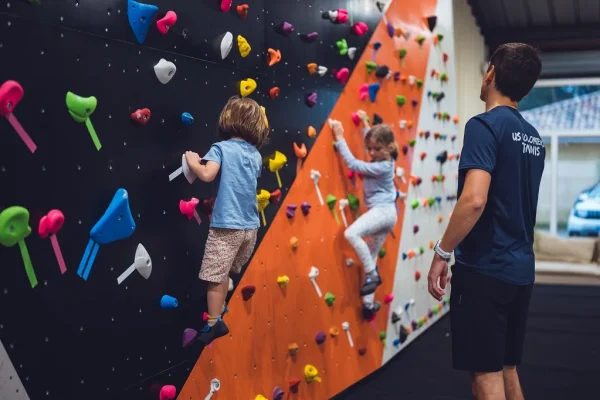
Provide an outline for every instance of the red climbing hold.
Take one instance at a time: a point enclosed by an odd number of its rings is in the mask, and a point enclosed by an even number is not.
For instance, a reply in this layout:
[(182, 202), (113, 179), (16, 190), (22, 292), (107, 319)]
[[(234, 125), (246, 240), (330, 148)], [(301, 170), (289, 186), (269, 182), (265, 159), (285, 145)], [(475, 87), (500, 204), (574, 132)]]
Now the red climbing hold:
[(347, 80), (349, 76), (349, 72), (348, 68), (343, 68), (336, 73), (336, 78), (340, 83), (344, 84)]
[(351, 112), (351, 118), (355, 126), (359, 126), (360, 122), (360, 119), (357, 113), (353, 112), (352, 114)]
[(367, 350), (366, 348), (359, 348), (358, 351), (359, 356), (364, 356), (366, 354)]
[(221, 0), (221, 7), (220, 7), (223, 12), (228, 12), (230, 9), (232, 5), (232, 0)]
[(278, 87), (274, 87), (270, 89), (269, 94), (271, 98), (273, 100), (278, 97), (280, 93), (280, 89)]
[(150, 120), (151, 116), (151, 111), (147, 108), (143, 108), (145, 109), (139, 109), (132, 113), (131, 116), (132, 120), (142, 125), (144, 125)]
[(366, 23), (362, 22), (358, 22), (354, 24), (351, 29), (354, 34), (358, 36), (362, 36), (368, 32), (368, 27)]
[(236, 9), (237, 9), (237, 13), (241, 19), (245, 20), (246, 19), (248, 15), (249, 7), (247, 4), (241, 4), (243, 5), (238, 5)]
[(281, 191), (278, 189), (276, 190), (270, 194), (269, 202), (272, 204), (276, 204), (280, 202), (282, 195)]
[(156, 23), (157, 27), (161, 34), (167, 34), (169, 30), (172, 26), (174, 26), (177, 21), (177, 14), (173, 11), (168, 11), (163, 18), (157, 21)]
[(421, 275), (419, 271), (417, 271), (419, 270), (415, 271), (415, 281), (419, 281), (421, 277)]
[(297, 393), (298, 391), (298, 387), (301, 381), (300, 379), (296, 378), (292, 378), (288, 381), (290, 392), (293, 393)]
[(243, 287), (241, 291), (243, 300), (246, 301), (250, 300), (250, 298), (254, 295), (256, 288), (254, 285), (248, 285), (244, 287)]

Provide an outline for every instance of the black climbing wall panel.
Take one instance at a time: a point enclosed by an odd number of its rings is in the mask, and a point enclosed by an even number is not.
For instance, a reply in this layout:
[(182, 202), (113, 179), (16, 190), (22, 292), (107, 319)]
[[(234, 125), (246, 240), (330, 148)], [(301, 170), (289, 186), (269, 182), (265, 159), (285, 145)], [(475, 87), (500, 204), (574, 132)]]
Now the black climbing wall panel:
[[(0, 336), (31, 399), (155, 399), (162, 384), (183, 385), (202, 348), (181, 348), (181, 337), (184, 327), (199, 329), (205, 305), (205, 287), (197, 278), (207, 234), (207, 217), (203, 213), (203, 226), (183, 218), (177, 207), (180, 199), (213, 197), (212, 185), (197, 182), (190, 186), (182, 176), (169, 183), (168, 175), (179, 166), (181, 153), (189, 149), (204, 154), (215, 140), (216, 118), (229, 96), (237, 94), (240, 79), (254, 78), (259, 85), (252, 97), (266, 107), (271, 127), (271, 143), (260, 151), (264, 156), (278, 149), (286, 154), (290, 163), (281, 172), (283, 196), (294, 180), (296, 162), (291, 142), (313, 143), (305, 134), (309, 124), (320, 130), (343, 88), (329, 73), (326, 77), (307, 74), (306, 63), (314, 62), (331, 69), (353, 68), (353, 61), (336, 53), (335, 42), (344, 37), (358, 49), (357, 60), (370, 36), (351, 36), (349, 25), (335, 25), (320, 17), (323, 10), (349, 8), (355, 21), (363, 20), (373, 29), (380, 15), (373, 2), (364, 0), (265, 0), (249, 1), (250, 13), (243, 22), (234, 11), (221, 13), (218, 0), (155, 0), (161, 18), (168, 9), (178, 13), (178, 23), (163, 37), (153, 24), (144, 45), (136, 42), (127, 21), (127, 0), (43, 0), (36, 6), (25, 0), (5, 0), (0, 3), (0, 83), (10, 79), (20, 82), (26, 94), (14, 113), (36, 143), (39, 149), (32, 155), (5, 119), (0, 120), (0, 210), (17, 204), (30, 210), (32, 233), (26, 241), (40, 285), (32, 290), (26, 277), (18, 246), (0, 249)], [(88, 282), (75, 273), (89, 238), (89, 231), (106, 209), (118, 187), (127, 189), (137, 229), (131, 238), (101, 247)], [(75, 123), (65, 108), (66, 91), (99, 99), (97, 108), (90, 118), (102, 143), (103, 149), (97, 152), (84, 124)], [(41, 239), (36, 231), (40, 218), (53, 208), (61, 209), (67, 220), (57, 236), (69, 270), (61, 276), (49, 239)], [(154, 271), (147, 281), (135, 273), (119, 286), (115, 278), (132, 264), (137, 243), (142, 243), (151, 255)], [(244, 36), (253, 47), (250, 56), (241, 59), (236, 44), (225, 61), (213, 49), (213, 40), (227, 31)], [(174, 78), (164, 86), (156, 79), (153, 67), (162, 57), (178, 66)], [(128, 115), (139, 108), (150, 108), (153, 116), (146, 126), (135, 125)], [(268, 47), (282, 50), (283, 61), (270, 69), (264, 58)], [(277, 187), (276, 176), (265, 169), (258, 186), (273, 192)], [(161, 310), (159, 300), (166, 293), (179, 299), (178, 309)], [(280, 36), (274, 29), (285, 20), (297, 29), (291, 37)], [(316, 90), (320, 98), (312, 110), (304, 105), (304, 95)], [(320, 35), (316, 43), (304, 43), (297, 34), (315, 31)], [(194, 115), (194, 125), (184, 127), (179, 118), (184, 111)], [(273, 85), (282, 88), (280, 97), (272, 101), (267, 94)], [(272, 220), (277, 207), (267, 207), (267, 221)]]

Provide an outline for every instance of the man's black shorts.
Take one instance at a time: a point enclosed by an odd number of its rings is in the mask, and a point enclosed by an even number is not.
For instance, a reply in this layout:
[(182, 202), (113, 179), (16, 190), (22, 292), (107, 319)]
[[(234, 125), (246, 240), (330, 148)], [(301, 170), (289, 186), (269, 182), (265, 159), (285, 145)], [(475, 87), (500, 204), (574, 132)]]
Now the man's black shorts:
[(455, 369), (473, 372), (500, 372), (504, 366), (515, 366), (521, 363), (526, 324), (532, 285), (522, 286), (512, 284), (478, 273), (474, 269), (456, 263), (452, 268), (450, 309), (453, 363)]

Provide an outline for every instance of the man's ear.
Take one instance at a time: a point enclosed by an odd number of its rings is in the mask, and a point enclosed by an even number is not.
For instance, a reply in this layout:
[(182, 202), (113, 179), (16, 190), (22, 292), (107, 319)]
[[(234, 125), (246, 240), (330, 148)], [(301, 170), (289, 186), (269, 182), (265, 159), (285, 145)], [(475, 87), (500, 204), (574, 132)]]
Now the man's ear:
[(491, 64), (488, 70), (485, 75), (485, 81), (487, 85), (492, 85), (490, 84), (494, 81), (495, 75), (495, 66)]

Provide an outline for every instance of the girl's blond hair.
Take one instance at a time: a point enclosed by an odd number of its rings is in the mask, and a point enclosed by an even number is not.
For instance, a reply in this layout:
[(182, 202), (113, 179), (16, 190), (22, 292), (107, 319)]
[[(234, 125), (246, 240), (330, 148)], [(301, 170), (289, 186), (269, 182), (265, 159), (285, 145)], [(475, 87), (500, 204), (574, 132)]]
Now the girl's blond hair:
[(365, 141), (372, 139), (377, 143), (382, 145), (386, 147), (386, 149), (392, 158), (396, 160), (399, 154), (399, 148), (395, 140), (394, 134), (391, 128), (387, 125), (377, 124), (370, 129), (367, 133), (365, 137)]
[(218, 128), (220, 137), (226, 140), (234, 137), (238, 137), (259, 148), (267, 142), (269, 131), (268, 122), (265, 113), (258, 103), (252, 99), (248, 98), (241, 98), (238, 96), (233, 96), (228, 101), (221, 112), (218, 123)]

